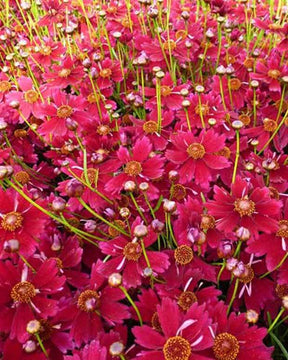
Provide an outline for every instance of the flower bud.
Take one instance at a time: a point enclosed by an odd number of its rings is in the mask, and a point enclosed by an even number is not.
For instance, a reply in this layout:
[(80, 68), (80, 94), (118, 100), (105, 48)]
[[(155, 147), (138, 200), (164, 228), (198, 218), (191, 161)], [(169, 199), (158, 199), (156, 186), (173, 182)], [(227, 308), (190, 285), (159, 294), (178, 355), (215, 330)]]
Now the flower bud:
[(95, 231), (97, 227), (96, 222), (93, 220), (87, 220), (84, 225), (84, 230), (89, 233), (91, 233), (95, 232)]
[(135, 191), (136, 187), (136, 183), (135, 182), (130, 180), (130, 181), (125, 182), (124, 186), (124, 190), (127, 191), (131, 192)]
[(147, 235), (148, 234), (148, 230), (147, 226), (146, 226), (142, 224), (136, 226), (133, 233), (137, 238), (141, 238)]
[(120, 207), (119, 213), (122, 218), (128, 218), (130, 215), (130, 210), (126, 207), (122, 207), (121, 209)]
[(233, 255), (234, 251), (233, 245), (231, 241), (229, 240), (222, 240), (218, 246), (217, 249), (217, 254), (219, 258), (229, 258)]
[(11, 239), (4, 242), (3, 247), (4, 251), (8, 253), (14, 253), (18, 251), (20, 247), (20, 242), (16, 239)]
[(177, 206), (175, 201), (171, 201), (167, 199), (164, 199), (163, 202), (163, 207), (164, 211), (168, 213), (172, 213), (176, 210)]
[(56, 197), (52, 202), (51, 207), (53, 211), (58, 212), (63, 212), (65, 210), (66, 206), (66, 202), (63, 198), (59, 197)]
[(41, 328), (41, 323), (37, 320), (33, 320), (29, 321), (26, 327), (26, 331), (30, 334), (33, 334), (38, 333)]
[(124, 346), (122, 342), (118, 341), (113, 343), (112, 343), (109, 348), (109, 352), (114, 358), (114, 356), (118, 356), (122, 354), (124, 350)]
[(112, 287), (119, 287), (122, 283), (122, 275), (118, 273), (113, 273), (109, 276), (108, 280), (108, 284)]
[(241, 227), (237, 229), (235, 233), (236, 233), (236, 235), (239, 239), (240, 240), (245, 241), (249, 240), (250, 236), (251, 235), (249, 230), (248, 229), (244, 227)]
[(84, 187), (82, 183), (75, 179), (71, 179), (67, 184), (65, 189), (68, 197), (81, 197), (84, 191)]
[(254, 310), (250, 309), (251, 310), (247, 310), (246, 314), (246, 318), (247, 322), (253, 324), (257, 323), (257, 322), (259, 318), (259, 314)]
[(157, 219), (154, 219), (151, 224), (153, 230), (157, 233), (161, 233), (163, 230), (165, 226), (165, 224)]
[(24, 345), (23, 343), (23, 348), (26, 353), (31, 353), (35, 351), (37, 347), (36, 343), (34, 343), (36, 342), (32, 340), (28, 340)]

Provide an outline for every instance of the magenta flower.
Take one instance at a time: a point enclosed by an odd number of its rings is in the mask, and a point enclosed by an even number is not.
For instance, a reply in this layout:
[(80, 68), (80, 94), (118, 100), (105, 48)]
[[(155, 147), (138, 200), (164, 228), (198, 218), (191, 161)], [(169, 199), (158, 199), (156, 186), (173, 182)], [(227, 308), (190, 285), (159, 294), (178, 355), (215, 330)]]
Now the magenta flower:
[(210, 214), (216, 218), (216, 226), (218, 229), (227, 233), (231, 232), (241, 226), (246, 227), (254, 237), (258, 236), (259, 231), (270, 233), (278, 229), (278, 224), (276, 220), (279, 216), (282, 205), (280, 201), (271, 199), (269, 189), (265, 187), (262, 188), (258, 187), (253, 188), (250, 183), (242, 179), (238, 176), (235, 183), (231, 187), (231, 195), (226, 190), (215, 185), (214, 188), (214, 200), (210, 201), (206, 204)]
[(212, 336), (209, 328), (211, 324), (207, 311), (205, 311), (205, 306), (198, 306), (195, 302), (184, 316), (176, 302), (168, 298), (162, 298), (162, 304), (157, 306), (157, 311), (159, 319), (159, 325), (161, 329), (161, 333), (146, 325), (134, 327), (132, 331), (135, 337), (135, 341), (144, 348), (150, 350), (143, 350), (137, 355), (137, 359), (146, 360), (173, 360), (177, 359), (186, 360), (207, 360), (212, 358), (201, 354), (202, 351), (210, 348), (213, 344)]
[(215, 170), (219, 170), (230, 166), (229, 161), (223, 156), (217, 155), (217, 152), (223, 149), (225, 145), (225, 135), (219, 135), (211, 129), (206, 132), (203, 130), (198, 137), (194, 136), (191, 132), (187, 133), (182, 133), (180, 132), (176, 135), (171, 135), (172, 149), (168, 149), (165, 154), (167, 159), (178, 165), (181, 184), (189, 184), (194, 179), (195, 183), (207, 189), (214, 173), (215, 175)]

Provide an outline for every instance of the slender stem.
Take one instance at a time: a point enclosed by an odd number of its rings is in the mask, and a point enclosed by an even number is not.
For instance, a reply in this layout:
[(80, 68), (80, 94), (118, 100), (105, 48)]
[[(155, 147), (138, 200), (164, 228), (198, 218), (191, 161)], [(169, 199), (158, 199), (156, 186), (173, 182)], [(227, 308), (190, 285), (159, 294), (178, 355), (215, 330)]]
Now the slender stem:
[(136, 313), (139, 320), (141, 327), (143, 324), (143, 323), (141, 315), (138, 308), (135, 303), (130, 296), (127, 291), (123, 286), (119, 286), (119, 287), (125, 295), (128, 300), (134, 309)]
[(271, 332), (278, 321), (280, 317), (281, 317), (285, 310), (285, 309), (283, 306), (280, 311), (276, 317), (273, 322), (269, 327), (267, 331), (269, 333)]
[(227, 311), (227, 315), (229, 314), (231, 309), (236, 296), (239, 284), (239, 279), (236, 279), (235, 286), (234, 284), (234, 289), (231, 300), (230, 301)]
[(49, 358), (48, 354), (39, 335), (40, 334), (36, 333), (34, 335), (36, 338), (42, 351), (47, 358)]
[(240, 153), (240, 140), (239, 131), (240, 130), (236, 129), (236, 150), (235, 161), (234, 166), (232, 179), (232, 183), (235, 183), (237, 171), (238, 164)]

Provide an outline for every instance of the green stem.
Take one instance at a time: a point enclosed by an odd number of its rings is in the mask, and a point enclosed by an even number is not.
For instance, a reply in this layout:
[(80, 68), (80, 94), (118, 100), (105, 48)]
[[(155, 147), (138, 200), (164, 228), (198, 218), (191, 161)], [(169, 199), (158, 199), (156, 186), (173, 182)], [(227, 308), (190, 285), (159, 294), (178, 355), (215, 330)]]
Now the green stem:
[(227, 315), (229, 314), (231, 309), (236, 296), (239, 284), (239, 279), (236, 279), (235, 285), (234, 288), (233, 294), (228, 307), (227, 311)]
[(47, 358), (49, 358), (48, 354), (39, 335), (40, 334), (36, 333), (34, 334), (37, 340), (42, 351), (46, 357)]
[(284, 313), (285, 309), (283, 306), (280, 311), (276, 317), (273, 322), (269, 327), (267, 331), (269, 333), (271, 332), (278, 321), (282, 315)]
[(130, 296), (127, 291), (123, 286), (119, 286), (119, 287), (125, 295), (128, 300), (134, 309), (136, 313), (139, 320), (140, 325), (142, 326), (143, 324), (142, 318), (138, 308), (135, 303)]
[(232, 184), (235, 183), (237, 171), (238, 164), (240, 153), (240, 141), (239, 130), (236, 130), (236, 151), (234, 167), (233, 172), (232, 180)]

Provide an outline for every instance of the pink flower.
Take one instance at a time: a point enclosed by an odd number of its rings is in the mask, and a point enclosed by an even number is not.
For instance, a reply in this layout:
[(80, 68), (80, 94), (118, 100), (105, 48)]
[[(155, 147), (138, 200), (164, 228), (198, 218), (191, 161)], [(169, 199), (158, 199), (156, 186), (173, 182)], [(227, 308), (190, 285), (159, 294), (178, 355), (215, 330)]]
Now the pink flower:
[(214, 200), (208, 202), (206, 206), (210, 214), (216, 218), (216, 226), (218, 229), (227, 233), (231, 232), (241, 226), (246, 227), (255, 238), (259, 235), (259, 231), (270, 233), (278, 229), (278, 224), (276, 220), (279, 215), (282, 204), (278, 200), (271, 199), (269, 189), (265, 187), (262, 188), (258, 187), (253, 188), (250, 183), (237, 176), (235, 183), (231, 185), (231, 195), (226, 190), (215, 185), (214, 188)]
[(211, 129), (207, 131), (203, 130), (198, 137), (194, 136), (192, 132), (186, 133), (179, 132), (177, 135), (171, 135), (172, 149), (168, 149), (165, 154), (167, 159), (178, 165), (181, 184), (189, 184), (194, 179), (195, 183), (205, 188), (209, 188), (209, 183), (213, 178), (213, 174), (215, 174), (215, 170), (219, 170), (230, 166), (229, 161), (223, 156), (217, 155), (217, 152), (223, 149), (225, 145), (225, 135), (219, 135)]
[(177, 358), (188, 360), (207, 360), (213, 358), (201, 355), (201, 351), (208, 349), (213, 345), (213, 340), (209, 328), (211, 324), (207, 311), (205, 311), (205, 306), (198, 306), (195, 302), (185, 315), (181, 312), (176, 302), (168, 298), (162, 298), (162, 304), (157, 306), (157, 311), (159, 319), (159, 325), (161, 329), (161, 333), (146, 325), (139, 327), (134, 327), (132, 331), (135, 337), (136, 343), (149, 350), (143, 350), (137, 355), (137, 359), (146, 360), (173, 360)]

